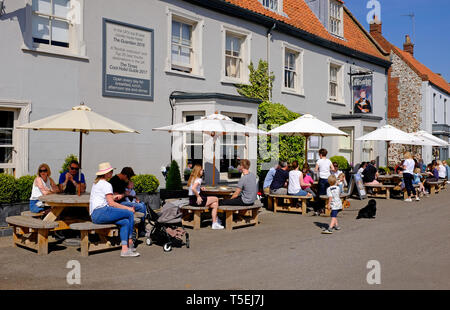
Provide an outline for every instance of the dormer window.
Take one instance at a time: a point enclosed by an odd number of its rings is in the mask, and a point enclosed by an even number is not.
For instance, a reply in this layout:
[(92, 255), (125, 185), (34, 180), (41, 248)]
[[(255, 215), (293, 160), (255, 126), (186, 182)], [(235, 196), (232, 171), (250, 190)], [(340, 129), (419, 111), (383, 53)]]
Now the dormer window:
[(339, 2), (334, 0), (330, 0), (329, 5), (329, 30), (331, 34), (341, 37), (343, 37), (343, 7), (342, 3)]
[(259, 0), (265, 8), (280, 14), (283, 12), (283, 0)]

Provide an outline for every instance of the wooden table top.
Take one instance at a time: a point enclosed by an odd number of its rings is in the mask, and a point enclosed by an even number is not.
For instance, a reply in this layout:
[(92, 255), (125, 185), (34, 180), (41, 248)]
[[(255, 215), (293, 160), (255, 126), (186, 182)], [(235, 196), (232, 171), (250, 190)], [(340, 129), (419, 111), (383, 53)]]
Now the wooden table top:
[(82, 195), (78, 196), (78, 195), (56, 194), (44, 195), (38, 198), (40, 200), (47, 204), (51, 206), (55, 204), (61, 205), (76, 206), (89, 206), (90, 194), (88, 193), (83, 193)]

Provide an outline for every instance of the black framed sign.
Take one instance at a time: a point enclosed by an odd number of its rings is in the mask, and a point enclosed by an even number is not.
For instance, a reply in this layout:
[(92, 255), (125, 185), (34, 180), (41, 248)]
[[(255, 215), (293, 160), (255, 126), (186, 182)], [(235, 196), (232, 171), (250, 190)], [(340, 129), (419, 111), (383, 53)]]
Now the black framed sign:
[(369, 114), (373, 112), (373, 79), (372, 75), (365, 75), (361, 76), (352, 76), (352, 96), (354, 105), (353, 109), (355, 114)]
[(102, 92), (103, 96), (119, 97), (148, 100), (152, 101), (154, 93), (154, 33), (153, 29), (138, 26), (103, 18), (103, 82)]
[(360, 200), (366, 199), (367, 197), (367, 193), (366, 193), (364, 185), (360, 175), (355, 173), (353, 174), (352, 174), (350, 179), (348, 188), (349, 188), (348, 192), (351, 196), (356, 189), (356, 192)]

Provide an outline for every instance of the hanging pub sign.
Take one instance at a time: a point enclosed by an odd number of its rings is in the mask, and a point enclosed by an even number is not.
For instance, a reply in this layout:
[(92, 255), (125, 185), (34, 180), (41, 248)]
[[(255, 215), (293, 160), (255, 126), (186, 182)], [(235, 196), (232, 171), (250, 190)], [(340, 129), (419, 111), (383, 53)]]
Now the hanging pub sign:
[(154, 33), (152, 29), (145, 28), (140, 26), (132, 25), (103, 18), (103, 85), (102, 90), (104, 96), (120, 97), (149, 100), (153, 100), (153, 79), (154, 75), (153, 68)]
[(363, 114), (372, 113), (373, 109), (373, 76), (371, 75), (365, 75), (361, 76), (352, 76), (352, 87), (354, 108), (353, 109), (354, 114)]

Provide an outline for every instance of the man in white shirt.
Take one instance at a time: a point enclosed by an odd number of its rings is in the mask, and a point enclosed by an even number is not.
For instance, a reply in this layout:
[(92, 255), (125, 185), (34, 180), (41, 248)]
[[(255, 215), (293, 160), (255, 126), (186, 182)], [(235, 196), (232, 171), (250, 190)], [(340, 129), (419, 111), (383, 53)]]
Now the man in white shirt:
[(329, 159), (326, 158), (327, 154), (327, 150), (325, 149), (320, 149), (319, 152), (320, 159), (317, 161), (316, 165), (315, 170), (319, 175), (319, 180), (318, 184), (319, 190), (319, 195), (326, 195), (326, 191), (329, 186), (328, 179), (328, 178), (335, 169), (332, 163)]

